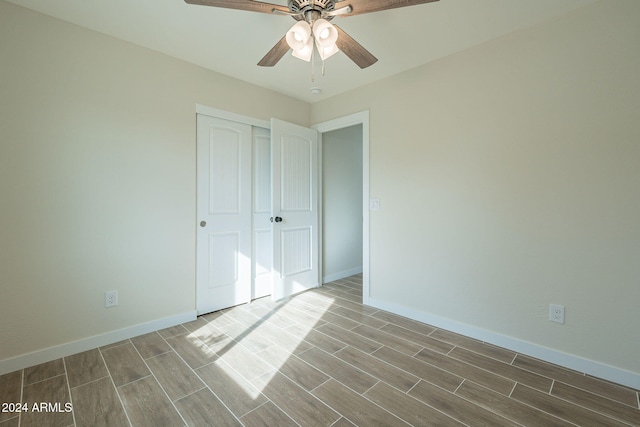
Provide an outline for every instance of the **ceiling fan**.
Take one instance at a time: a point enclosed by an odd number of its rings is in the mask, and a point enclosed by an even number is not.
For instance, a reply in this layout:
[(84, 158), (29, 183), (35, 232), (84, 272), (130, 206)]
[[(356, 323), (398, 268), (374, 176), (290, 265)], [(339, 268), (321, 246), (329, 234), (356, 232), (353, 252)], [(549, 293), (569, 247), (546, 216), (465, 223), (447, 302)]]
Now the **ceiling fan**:
[(270, 67), (276, 65), (289, 50), (293, 49), (293, 56), (306, 61), (311, 61), (316, 50), (322, 61), (340, 50), (361, 68), (367, 68), (379, 60), (339, 27), (328, 22), (337, 16), (350, 16), (439, 1), (440, 0), (288, 0), (288, 7), (255, 0), (184, 0), (189, 4), (226, 8), (289, 16), (298, 21), (276, 45), (258, 62), (259, 66)]

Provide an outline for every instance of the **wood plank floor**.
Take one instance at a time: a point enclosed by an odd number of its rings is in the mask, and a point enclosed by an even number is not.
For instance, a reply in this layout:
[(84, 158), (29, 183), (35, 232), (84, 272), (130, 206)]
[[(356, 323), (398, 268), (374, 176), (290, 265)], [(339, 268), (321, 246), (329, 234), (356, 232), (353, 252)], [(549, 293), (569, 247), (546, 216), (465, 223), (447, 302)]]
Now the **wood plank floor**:
[[(279, 305), (265, 299), (200, 317), (195, 321), (8, 374), (0, 376), (0, 403), (28, 403), (28, 412), (0, 412), (0, 427), (19, 426), (117, 426), (368, 426), (576, 426), (640, 426), (640, 397), (638, 391), (575, 372), (361, 304), (362, 276), (352, 276), (299, 295)], [(34, 411), (33, 403), (52, 404)]]

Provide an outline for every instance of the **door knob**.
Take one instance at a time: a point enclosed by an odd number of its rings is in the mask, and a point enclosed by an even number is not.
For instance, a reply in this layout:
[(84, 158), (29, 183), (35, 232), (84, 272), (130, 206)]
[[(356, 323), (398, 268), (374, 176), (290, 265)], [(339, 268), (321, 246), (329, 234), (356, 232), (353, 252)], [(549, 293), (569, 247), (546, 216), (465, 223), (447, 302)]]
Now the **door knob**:
[(200, 222), (200, 226), (203, 227), (207, 226), (206, 225), (206, 220), (205, 222), (204, 220)]
[(273, 217), (270, 218), (270, 221), (272, 222), (276, 221), (274, 222), (281, 222), (284, 220), (281, 217), (277, 216), (275, 218)]

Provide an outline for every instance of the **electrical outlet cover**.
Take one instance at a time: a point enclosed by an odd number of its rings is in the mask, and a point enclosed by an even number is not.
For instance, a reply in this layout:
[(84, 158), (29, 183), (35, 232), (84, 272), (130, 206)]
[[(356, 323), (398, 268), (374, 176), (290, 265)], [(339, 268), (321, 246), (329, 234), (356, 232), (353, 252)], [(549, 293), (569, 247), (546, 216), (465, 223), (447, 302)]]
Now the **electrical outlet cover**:
[(549, 320), (556, 323), (563, 324), (565, 323), (565, 307), (561, 305), (554, 304), (550, 304), (549, 309)]
[(106, 308), (113, 307), (118, 305), (118, 295), (117, 291), (107, 291), (105, 294), (105, 306)]

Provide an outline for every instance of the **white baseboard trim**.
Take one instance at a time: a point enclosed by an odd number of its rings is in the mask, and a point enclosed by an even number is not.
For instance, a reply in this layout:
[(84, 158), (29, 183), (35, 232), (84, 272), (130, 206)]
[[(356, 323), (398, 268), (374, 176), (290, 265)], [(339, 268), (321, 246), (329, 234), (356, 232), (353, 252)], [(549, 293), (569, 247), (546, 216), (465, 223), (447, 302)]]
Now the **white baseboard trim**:
[(139, 324), (74, 341), (36, 351), (0, 361), (0, 375), (19, 370), (99, 347), (155, 331), (195, 320), (197, 317), (195, 310)]
[(390, 312), (475, 339), (520, 353), (606, 380), (640, 390), (640, 373), (636, 373), (550, 348), (498, 333), (428, 313), (368, 297), (367, 304), (373, 307)]
[(327, 283), (348, 277), (357, 274), (363, 273), (363, 266), (359, 266), (350, 269), (330, 274), (323, 277), (323, 283)]

